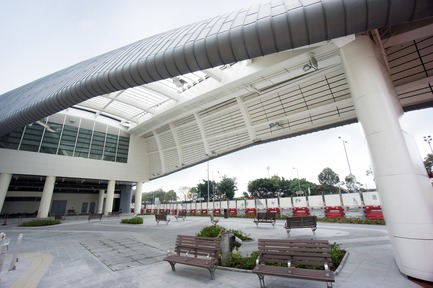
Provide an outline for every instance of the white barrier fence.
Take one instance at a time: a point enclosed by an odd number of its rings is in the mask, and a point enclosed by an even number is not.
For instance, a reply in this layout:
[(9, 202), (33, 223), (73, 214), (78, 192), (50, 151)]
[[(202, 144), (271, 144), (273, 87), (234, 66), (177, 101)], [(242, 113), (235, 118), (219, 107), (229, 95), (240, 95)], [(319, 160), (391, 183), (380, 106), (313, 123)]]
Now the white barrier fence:
[(371, 192), (353, 193), (320, 195), (256, 199), (201, 202), (182, 203), (182, 202), (163, 203), (158, 205), (152, 204), (145, 205), (143, 213), (165, 213), (174, 214), (180, 210), (185, 210), (191, 214), (226, 214), (241, 216), (250, 214), (253, 215), (260, 211), (276, 212), (278, 214), (289, 216), (314, 215), (318, 217), (339, 218), (337, 217), (358, 218), (365, 217), (369, 219), (383, 219), (378, 192), (375, 191)]

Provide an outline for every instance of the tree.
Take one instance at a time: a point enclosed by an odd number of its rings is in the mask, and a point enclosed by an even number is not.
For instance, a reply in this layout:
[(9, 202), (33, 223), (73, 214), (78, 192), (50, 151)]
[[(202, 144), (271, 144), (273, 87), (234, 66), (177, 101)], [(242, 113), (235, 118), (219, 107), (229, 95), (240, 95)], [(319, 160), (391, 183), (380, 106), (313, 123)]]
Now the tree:
[(433, 154), (428, 154), (424, 160), (424, 165), (426, 169), (427, 173), (430, 178), (433, 178)]
[[(197, 184), (197, 187), (196, 187), (198, 195), (199, 198), (203, 198), (206, 203), (208, 200), (208, 193), (210, 198), (211, 200), (214, 193), (214, 188), (216, 184), (215, 181), (213, 181), (201, 180), (204, 182), (202, 183)], [(209, 182), (209, 186), (208, 188), (208, 184)]]
[(338, 174), (335, 173), (332, 169), (327, 167), (328, 168), (324, 168), (320, 174), (318, 176), (318, 180), (321, 185), (333, 186), (339, 183), (340, 181)]
[(177, 196), (175, 192), (172, 190), (166, 192), (161, 189), (159, 189), (154, 191), (143, 193), (142, 201), (146, 203), (158, 204), (158, 199), (160, 203), (168, 203), (177, 200)]
[(223, 200), (231, 200), (234, 198), (235, 192), (237, 189), (236, 184), (236, 178), (229, 178), (224, 175), (221, 181), (218, 183), (216, 188), (218, 199)]
[(330, 168), (328, 167), (323, 169), (321, 173), (318, 175), (318, 179), (320, 184), (317, 188), (317, 192), (318, 194), (323, 193), (329, 193), (338, 192), (338, 188), (334, 185), (336, 185), (340, 183), (340, 179), (338, 175)]
[(248, 192), (249, 192), (251, 196), (258, 198), (272, 198), (276, 196), (276, 193), (278, 189), (278, 185), (275, 179), (265, 178), (259, 178), (248, 183)]
[(351, 174), (345, 177), (345, 182), (346, 186), (350, 192), (352, 192), (359, 191), (362, 186), (364, 186), (359, 182), (357, 181), (355, 175)]

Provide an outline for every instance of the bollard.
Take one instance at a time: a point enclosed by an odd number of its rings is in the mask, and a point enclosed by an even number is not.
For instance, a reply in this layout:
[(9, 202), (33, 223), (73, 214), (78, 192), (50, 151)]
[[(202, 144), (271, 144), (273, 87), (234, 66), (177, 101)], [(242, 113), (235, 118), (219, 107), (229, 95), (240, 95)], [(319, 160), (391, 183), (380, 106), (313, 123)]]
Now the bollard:
[(15, 270), (16, 268), (16, 262), (18, 262), (18, 255), (20, 248), (23, 236), (23, 235), (24, 234), (20, 233), (18, 238), (17, 241), (14, 254), (10, 264), (9, 269), (8, 271)]
[(10, 239), (6, 239), (6, 236), (4, 232), (0, 233), (0, 241), (1, 239), (0, 248), (0, 271), (1, 273), (5, 257), (6, 251), (8, 250), (9, 240)]

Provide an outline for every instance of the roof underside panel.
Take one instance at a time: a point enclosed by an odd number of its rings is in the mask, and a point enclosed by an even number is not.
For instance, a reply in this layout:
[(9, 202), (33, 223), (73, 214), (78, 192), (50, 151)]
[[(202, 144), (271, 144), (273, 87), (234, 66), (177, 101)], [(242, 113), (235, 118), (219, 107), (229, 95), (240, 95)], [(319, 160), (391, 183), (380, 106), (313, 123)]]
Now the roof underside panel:
[(0, 134), (4, 134), (72, 106), (94, 97), (193, 72), (308, 45), (342, 36), (420, 19), (433, 15), (433, 2), (429, 0), (362, 0), (340, 1), (327, 0), (305, 1), (285, 1), (279, 0), (234, 12), (160, 34), (77, 64), (73, 66), (40, 79), (0, 96)]

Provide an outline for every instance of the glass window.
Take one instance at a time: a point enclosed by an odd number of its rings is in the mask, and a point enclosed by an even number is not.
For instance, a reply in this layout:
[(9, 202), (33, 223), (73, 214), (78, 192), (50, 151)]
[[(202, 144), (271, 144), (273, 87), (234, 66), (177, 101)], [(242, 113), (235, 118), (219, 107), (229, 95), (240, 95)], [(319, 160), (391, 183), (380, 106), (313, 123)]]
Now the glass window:
[(38, 152), (44, 128), (38, 124), (34, 124), (30, 126), (26, 126), (26, 127), (23, 139), (21, 144), (20, 149), (21, 150), (25, 151)]
[(91, 143), (90, 156), (91, 159), (98, 159), (102, 160), (103, 151), (105, 139), (105, 133), (96, 131), (94, 131), (92, 141)]
[(122, 136), (120, 136), (119, 139), (118, 147), (117, 152), (116, 162), (127, 163), (128, 154), (129, 144), (129, 138)]
[(19, 146), (23, 132), (24, 128), (21, 129), (16, 131), (14, 131), (5, 135), (1, 136), (0, 141), (0, 147), (3, 148), (17, 150)]
[(81, 128), (79, 131), (76, 144), (74, 156), (77, 157), (88, 158), (89, 156), (90, 145), (91, 141), (92, 131), (87, 129)]
[(52, 131), (46, 129), (42, 140), (40, 151), (42, 153), (56, 154), (60, 137), (60, 133), (62, 129), (62, 125), (57, 123), (50, 123), (48, 124)]
[(105, 145), (104, 153), (104, 157), (103, 159), (107, 161), (115, 161), (116, 155), (117, 144), (118, 140), (118, 136), (117, 135), (107, 134)]
[(73, 156), (73, 153), (75, 145), (77, 134), (78, 129), (77, 127), (69, 126), (65, 125), (63, 131), (61, 138), (60, 143), (58, 154), (61, 155)]

